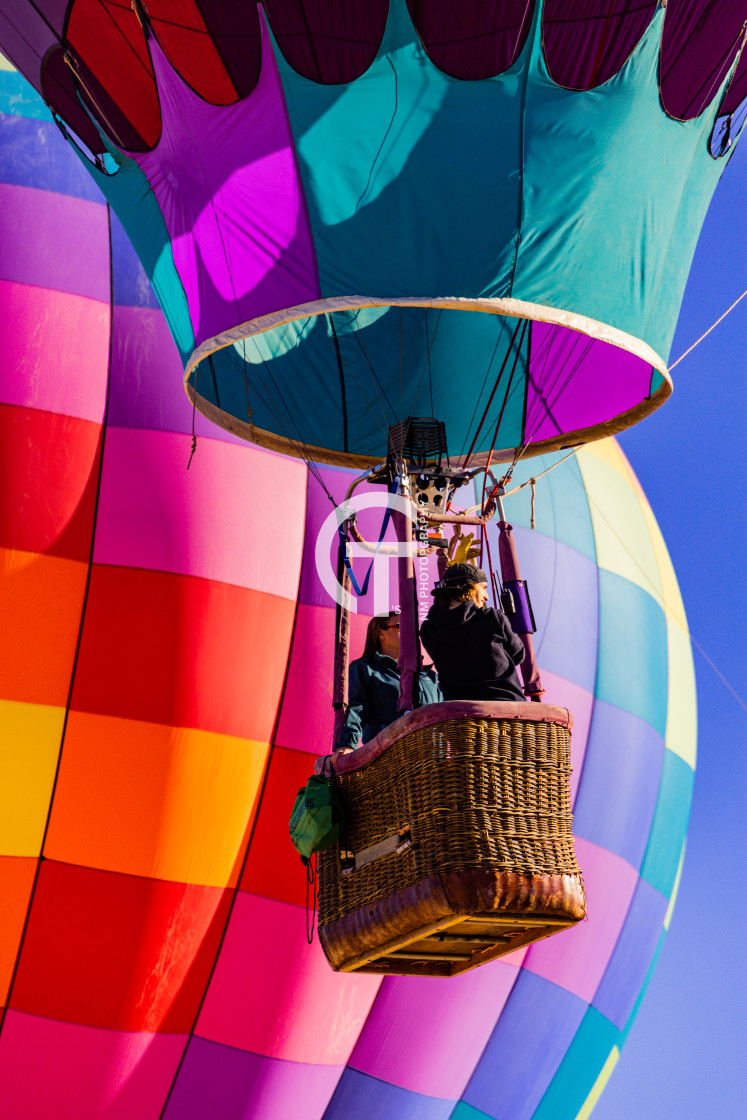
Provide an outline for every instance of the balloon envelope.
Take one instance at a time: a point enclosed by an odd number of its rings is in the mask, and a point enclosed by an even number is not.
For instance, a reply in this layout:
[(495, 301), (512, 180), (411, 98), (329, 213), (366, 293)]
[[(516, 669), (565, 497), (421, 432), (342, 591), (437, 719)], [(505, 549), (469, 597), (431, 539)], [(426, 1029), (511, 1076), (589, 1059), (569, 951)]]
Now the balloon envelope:
[[(450, 981), (333, 974), (317, 943), (307, 946), (304, 873), (286, 835), (292, 797), (330, 741), (334, 604), (322, 585), (315, 559), (315, 541), (332, 507), (316, 477), (299, 461), (254, 448), (193, 415), (173, 376), (180, 363), (148, 284), (121, 230), (28, 85), (9, 69), (0, 70), (0, 330), (0, 418), (6, 467), (0, 492), (1, 619), (0, 875), (5, 906), (0, 938), (0, 1094), (9, 1115), (36, 1120), (156, 1120), (392, 1117), (522, 1120), (587, 1116), (626, 1037), (670, 919), (685, 835), (695, 762), (694, 688), (689, 641), (674, 574), (648, 504), (616, 443), (607, 440), (579, 453), (537, 483), (535, 531), (531, 531), (529, 489), (506, 501), (539, 627), (537, 647), (548, 699), (574, 711), (575, 833), (589, 894), (589, 920), (582, 927)], [(339, 501), (352, 475), (326, 466), (320, 477)], [(353, 620), (353, 652), (360, 652), (371, 593)], [(193, 421), (199, 445), (187, 473)]]

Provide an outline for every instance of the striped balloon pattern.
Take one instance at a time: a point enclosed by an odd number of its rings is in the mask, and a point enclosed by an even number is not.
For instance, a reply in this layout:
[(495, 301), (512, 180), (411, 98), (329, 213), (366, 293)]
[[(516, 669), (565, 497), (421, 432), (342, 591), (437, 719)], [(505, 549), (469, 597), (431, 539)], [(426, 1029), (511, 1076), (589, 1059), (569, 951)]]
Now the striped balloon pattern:
[[(0, 1101), (8, 1120), (357, 1120), (482, 1120), (572, 1120), (590, 1115), (632, 1022), (670, 920), (684, 845), (695, 763), (695, 703), (691, 652), (677, 582), (650, 507), (616, 443), (593, 444), (537, 482), (533, 531), (528, 488), (507, 503), (538, 623), (538, 656), (549, 700), (574, 711), (574, 807), (578, 854), (587, 882), (589, 919), (580, 927), (451, 980), (334, 974), (316, 942), (307, 945), (305, 875), (286, 837), (292, 795), (330, 743), (334, 605), (321, 583), (314, 554), (317, 537), (351, 474), (262, 451), (195, 417), (182, 390), (180, 362), (146, 279), (122, 231), (31, 88), (6, 64), (0, 73), (0, 434), (5, 469), (0, 480), (0, 898)], [(359, 653), (371, 604), (370, 592), (353, 618), (353, 651)], [(537, 474), (559, 456), (518, 466), (516, 482)], [(198, 446), (188, 470), (193, 429)]]

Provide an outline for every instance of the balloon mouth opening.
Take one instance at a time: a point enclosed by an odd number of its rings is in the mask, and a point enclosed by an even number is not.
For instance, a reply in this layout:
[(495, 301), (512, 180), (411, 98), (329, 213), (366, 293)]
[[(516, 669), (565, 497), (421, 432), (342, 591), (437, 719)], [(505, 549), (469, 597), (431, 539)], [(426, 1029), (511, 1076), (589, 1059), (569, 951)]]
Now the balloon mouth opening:
[(385, 459), (388, 426), (409, 415), (430, 415), (446, 422), (451, 462), (503, 462), (578, 445), (618, 433), (656, 410), (670, 395), (673, 387), (664, 360), (645, 342), (610, 325), (573, 312), (513, 299), (473, 299), (461, 297), (347, 297), (325, 299), (268, 313), (204, 341), (187, 360), (184, 385), (193, 406), (210, 421), (248, 441), (299, 458), (362, 469)]

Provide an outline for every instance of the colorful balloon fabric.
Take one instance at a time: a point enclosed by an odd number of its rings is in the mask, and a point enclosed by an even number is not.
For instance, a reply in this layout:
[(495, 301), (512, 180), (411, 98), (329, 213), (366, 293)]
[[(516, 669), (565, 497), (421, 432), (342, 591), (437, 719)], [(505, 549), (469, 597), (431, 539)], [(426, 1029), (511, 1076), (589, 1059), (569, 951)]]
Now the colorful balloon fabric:
[[(588, 1116), (626, 1037), (670, 919), (685, 835), (695, 762), (695, 706), (690, 648), (676, 580), (651, 511), (621, 451), (611, 440), (588, 447), (536, 483), (536, 531), (529, 530), (530, 490), (506, 500), (539, 626), (536, 646), (549, 700), (574, 710), (575, 832), (588, 889), (589, 923), (451, 981), (335, 974), (306, 935), (305, 874), (287, 838), (288, 807), (318, 754), (330, 748), (334, 607), (315, 569), (315, 541), (332, 507), (316, 476), (300, 461), (252, 447), (193, 414), (178, 384), (179, 360), (147, 281), (121, 229), (29, 85), (8, 67), (0, 69), (0, 421), (4, 462), (0, 506), (3, 587), (0, 603), (0, 860), (0, 1101), (7, 1120), (385, 1120), (573, 1119)], [(326, 466), (319, 476), (339, 502), (352, 474)], [(371, 592), (352, 621), (354, 653), (361, 649)], [(199, 440), (188, 471), (193, 423)], [(552, 458), (532, 461), (536, 475)]]
[(666, 363), (686, 277), (705, 212), (741, 122), (747, 85), (747, 56), (739, 58), (747, 0), (670, 0), (666, 8), (655, 0), (581, 0), (515, 0), (501, 4), (457, 4), (450, 0), (374, 0), (354, 6), (344, 0), (188, 0), (122, 4), (121, 0), (20, 0), (0, 23), (0, 45), (99, 160), (82, 157), (127, 230), (154, 285), (186, 367), (188, 387), (200, 410), (221, 426), (274, 449), (310, 448), (317, 458), (346, 465), (366, 464), (385, 454), (387, 426), (404, 415), (448, 415), (455, 454), (550, 450), (619, 431), (663, 403), (671, 389)]

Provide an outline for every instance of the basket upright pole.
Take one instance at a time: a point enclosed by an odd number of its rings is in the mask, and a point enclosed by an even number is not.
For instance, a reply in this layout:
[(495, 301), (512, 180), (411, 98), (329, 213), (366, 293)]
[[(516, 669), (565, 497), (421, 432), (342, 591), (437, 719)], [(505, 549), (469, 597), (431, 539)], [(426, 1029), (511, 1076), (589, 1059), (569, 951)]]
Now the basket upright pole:
[[(420, 650), (416, 608), (416, 585), (413, 557), (413, 520), (407, 515), (395, 510), (392, 518), (398, 543), (408, 547), (400, 549), (397, 560), (400, 615), (400, 651), (398, 661), (400, 673), (400, 689), (398, 712), (412, 711), (417, 705), (417, 683), (420, 666)], [(398, 460), (396, 469), (400, 480), (398, 494), (407, 500), (411, 497), (410, 477), (406, 460)]]
[(342, 561), (341, 550), (338, 559), (338, 583), (343, 589), (342, 602), (338, 602), (336, 613), (335, 655), (333, 695), (334, 722), (333, 726), (332, 751), (336, 750), (345, 720), (348, 703), (348, 672), (350, 656), (350, 611), (348, 605), (352, 591), (352, 586), (349, 571)]

